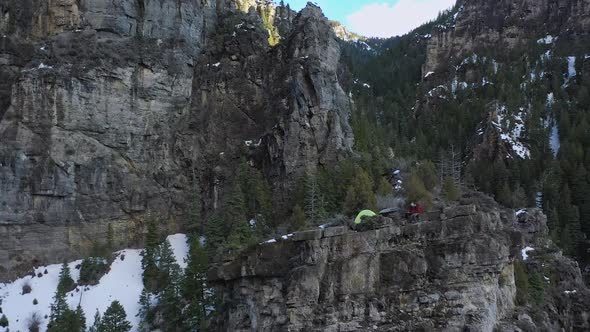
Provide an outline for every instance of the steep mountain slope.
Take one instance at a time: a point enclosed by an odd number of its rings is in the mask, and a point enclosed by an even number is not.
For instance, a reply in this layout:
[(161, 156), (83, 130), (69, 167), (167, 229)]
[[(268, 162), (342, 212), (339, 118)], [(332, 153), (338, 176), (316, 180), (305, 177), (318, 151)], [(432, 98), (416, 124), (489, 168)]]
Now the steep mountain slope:
[(398, 39), (390, 49), (374, 55), (363, 53), (368, 60), (359, 61), (356, 53), (347, 61), (353, 69), (353, 74), (372, 88), (357, 87), (354, 92), (357, 111), (352, 118), (358, 148), (374, 155), (391, 147), (397, 154), (442, 162), (449, 150), (460, 156), (462, 161), (462, 182), (492, 194), (502, 204), (513, 207), (538, 206), (548, 215), (552, 238), (569, 254), (584, 262), (589, 259), (590, 217), (590, 181), (588, 177), (590, 137), (589, 117), (590, 61), (590, 1), (486, 1), (464, 0), (432, 22)]
[(210, 210), (218, 206), (242, 158), (262, 171), (272, 184), (277, 204), (284, 202), (295, 178), (328, 162), (339, 160), (351, 152), (353, 139), (348, 120), (351, 106), (338, 81), (337, 72), (340, 53), (335, 36), (319, 8), (310, 5), (300, 15), (257, 1), (119, 1), (26, 1), (1, 2), (0, 7), (0, 220), (0, 279), (20, 273), (35, 265), (83, 255), (111, 229), (120, 248), (140, 244), (146, 219), (158, 219), (170, 233), (184, 226), (193, 210)]

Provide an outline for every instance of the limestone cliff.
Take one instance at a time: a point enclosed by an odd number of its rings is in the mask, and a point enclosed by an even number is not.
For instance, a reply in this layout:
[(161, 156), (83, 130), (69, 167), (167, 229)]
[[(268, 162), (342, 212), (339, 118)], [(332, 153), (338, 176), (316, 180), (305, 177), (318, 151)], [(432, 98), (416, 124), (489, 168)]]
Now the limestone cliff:
[[(589, 329), (590, 292), (584, 285), (577, 264), (563, 256), (547, 238), (546, 218), (540, 211), (533, 209), (515, 216), (514, 211), (502, 209), (488, 197), (471, 192), (460, 201), (462, 205), (443, 208), (430, 212), (427, 220), (418, 224), (403, 224), (385, 219), (377, 221), (376, 229), (360, 232), (353, 231), (346, 226), (314, 230), (294, 234), (290, 239), (275, 243), (265, 244), (235, 260), (221, 264), (210, 271), (210, 279), (222, 292), (224, 305), (217, 327), (219, 331), (557, 331), (579, 331)], [(530, 275), (542, 275), (543, 304), (537, 306), (521, 303), (523, 275), (516, 272), (524, 263)]]
[(273, 16), (282, 33), (280, 45), (271, 48), (264, 18), (255, 7), (243, 8), (244, 2), (191, 0), (187, 1), (160, 0), (72, 1), (25, 0), (0, 2), (0, 235), (0, 280), (21, 273), (36, 264), (54, 262), (84, 254), (111, 229), (117, 246), (133, 246), (141, 241), (145, 219), (158, 219), (169, 232), (179, 229), (186, 222), (196, 190), (200, 191), (206, 210), (212, 209), (223, 194), (225, 179), (232, 176), (240, 157), (245, 156), (275, 182), (275, 190), (282, 193), (290, 186), (289, 179), (330, 160), (338, 160), (352, 149), (352, 134), (348, 122), (349, 106), (347, 97), (339, 86), (336, 70), (340, 54), (336, 39), (320, 9), (311, 5), (298, 16), (282, 7)]

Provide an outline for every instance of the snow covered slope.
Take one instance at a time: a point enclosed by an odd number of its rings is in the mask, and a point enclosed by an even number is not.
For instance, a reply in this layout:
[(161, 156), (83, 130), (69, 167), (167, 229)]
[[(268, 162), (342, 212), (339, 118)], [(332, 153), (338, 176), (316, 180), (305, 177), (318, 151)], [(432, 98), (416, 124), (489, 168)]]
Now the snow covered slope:
[[(92, 325), (97, 308), (102, 315), (112, 301), (117, 300), (123, 305), (127, 314), (127, 318), (133, 325), (132, 331), (136, 331), (139, 322), (136, 316), (139, 309), (138, 301), (143, 288), (140, 250), (132, 249), (128, 249), (117, 252), (109, 272), (101, 278), (99, 284), (94, 286), (82, 286), (67, 294), (67, 299), (71, 308), (81, 305), (86, 316), (88, 326)], [(9, 320), (8, 329), (12, 332), (28, 332), (28, 320), (35, 312), (42, 320), (41, 331), (45, 331), (50, 312), (50, 308), (57, 286), (61, 264), (35, 268), (35, 277), (28, 276), (7, 284), (0, 284), (0, 307)], [(187, 237), (181, 233), (167, 237), (171, 244), (176, 260), (181, 267), (186, 267), (185, 259), (188, 252)], [(79, 260), (69, 263), (72, 277), (76, 282), (79, 277), (79, 270), (75, 268), (83, 261)], [(29, 284), (33, 290), (28, 294), (22, 295), (22, 289), (24, 284)], [(0, 332), (4, 332), (8, 330), (0, 327)], [(39, 304), (32, 304), (36, 298)], [(37, 277), (40, 272), (43, 277)]]

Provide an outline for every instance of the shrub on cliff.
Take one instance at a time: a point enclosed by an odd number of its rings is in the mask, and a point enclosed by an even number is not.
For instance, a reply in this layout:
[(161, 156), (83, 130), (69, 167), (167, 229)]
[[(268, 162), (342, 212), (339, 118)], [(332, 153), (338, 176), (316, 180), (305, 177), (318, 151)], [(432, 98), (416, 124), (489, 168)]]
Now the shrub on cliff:
[(84, 259), (81, 264), (80, 269), (80, 274), (79, 283), (82, 285), (97, 285), (100, 279), (108, 270), (108, 263), (102, 258), (90, 257)]

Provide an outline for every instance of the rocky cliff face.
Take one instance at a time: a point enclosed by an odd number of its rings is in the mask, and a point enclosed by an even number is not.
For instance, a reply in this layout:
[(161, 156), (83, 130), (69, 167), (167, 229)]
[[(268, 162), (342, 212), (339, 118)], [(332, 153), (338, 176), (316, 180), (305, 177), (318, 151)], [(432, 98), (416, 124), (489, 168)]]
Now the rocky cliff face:
[[(585, 330), (589, 328), (589, 291), (585, 288), (577, 264), (563, 257), (553, 244), (547, 240), (546, 218), (537, 210), (530, 210), (525, 214), (520, 213), (517, 220), (513, 211), (500, 209), (490, 198), (472, 193), (460, 201), (463, 205), (434, 210), (423, 223), (406, 225), (383, 219), (377, 229), (361, 232), (352, 231), (346, 226), (297, 233), (288, 240), (259, 246), (256, 250), (234, 261), (224, 263), (210, 271), (210, 279), (222, 290), (224, 306), (217, 330), (230, 331), (494, 331)], [(514, 270), (525, 263), (529, 274), (537, 273), (543, 277), (544, 304), (533, 307), (516, 301), (522, 294), (522, 275)]]
[(339, 159), (352, 149), (352, 135), (348, 122), (349, 102), (339, 85), (336, 70), (339, 59), (339, 48), (334, 35), (318, 7), (310, 6), (297, 17), (284, 9), (278, 10), (283, 42), (272, 48), (268, 44), (268, 33), (259, 14), (251, 7), (245, 12), (233, 1), (45, 1), (2, 1), (0, 11), (0, 231), (4, 235), (0, 247), (0, 280), (21, 272), (34, 264), (54, 262), (83, 254), (111, 228), (119, 245), (132, 245), (142, 238), (144, 220), (155, 217), (170, 231), (182, 228), (196, 190), (201, 190), (206, 209), (214, 208), (223, 191), (223, 180), (233, 174), (237, 162), (246, 150), (251, 164), (261, 168), (274, 180), (278, 192), (290, 187), (287, 179), (327, 161)]
[(455, 16), (453, 22), (436, 28), (428, 45), (428, 58), (423, 70), (425, 76), (429, 72), (446, 72), (448, 63), (462, 60), (466, 56), (478, 51), (493, 48), (509, 51), (518, 46), (527, 46), (528, 41), (537, 39), (547, 35), (560, 36), (562, 44), (585, 44), (590, 40), (590, 2), (586, 0), (572, 0), (562, 1), (548, 0), (538, 1), (534, 0), (517, 2), (508, 1), (469, 0), (459, 0), (457, 4), (458, 12)]

